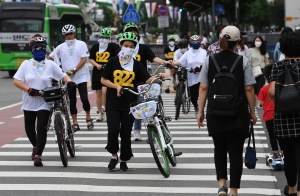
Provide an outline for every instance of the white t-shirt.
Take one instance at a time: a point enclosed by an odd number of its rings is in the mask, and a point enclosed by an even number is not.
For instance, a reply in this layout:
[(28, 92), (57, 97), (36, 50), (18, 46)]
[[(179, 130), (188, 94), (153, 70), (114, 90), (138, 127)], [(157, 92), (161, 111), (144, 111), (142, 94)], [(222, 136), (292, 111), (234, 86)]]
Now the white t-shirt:
[[(70, 70), (72, 70), (77, 66), (80, 61), (82, 57), (87, 57), (89, 56), (89, 52), (85, 42), (79, 40), (75, 40), (75, 47), (72, 56), (69, 52), (69, 48), (66, 42), (63, 43), (56, 47), (55, 50), (57, 57), (61, 59), (62, 67), (63, 71), (66, 72)], [(72, 81), (78, 84), (85, 82), (89, 82), (90, 80), (90, 74), (89, 69), (87, 64), (85, 63), (83, 67), (76, 72), (73, 76), (71, 76)], [(54, 50), (49, 56), (53, 59), (54, 59)]]
[[(46, 87), (52, 87), (52, 82), (51, 84), (52, 79), (59, 80), (60, 80), (66, 76), (66, 75), (53, 61), (49, 60), (45, 60), (46, 65), (42, 74), (41, 75), (37, 74), (34, 70), (35, 68), (31, 65), (33, 65), (33, 59), (28, 59), (30, 60), (26, 60), (22, 63), (14, 76), (15, 79), (21, 81), (25, 84), (30, 87), (38, 90), (42, 90)], [(22, 100), (23, 101), (22, 105), (21, 110), (34, 111), (45, 110), (49, 110), (52, 106), (52, 102), (51, 104), (44, 101), (43, 97), (38, 96), (36, 97), (29, 96), (28, 92), (23, 91)]]
[[(204, 49), (200, 48), (199, 48), (197, 52), (198, 53), (193, 53), (194, 50), (193, 49), (189, 49), (188, 51), (184, 53), (182, 57), (178, 60), (183, 67), (192, 68), (200, 67), (204, 62), (206, 57), (207, 52)], [(199, 72), (195, 74), (188, 71), (188, 86), (192, 86), (198, 83), (198, 79), (200, 72)]]

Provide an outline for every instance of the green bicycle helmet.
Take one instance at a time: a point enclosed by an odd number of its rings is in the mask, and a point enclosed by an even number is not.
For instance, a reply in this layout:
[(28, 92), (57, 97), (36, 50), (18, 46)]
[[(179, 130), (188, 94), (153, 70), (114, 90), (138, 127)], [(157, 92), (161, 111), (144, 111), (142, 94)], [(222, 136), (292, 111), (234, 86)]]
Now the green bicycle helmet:
[(138, 30), (138, 28), (136, 24), (134, 23), (130, 23), (132, 22), (128, 23), (127, 23), (124, 28), (124, 32), (126, 32), (131, 28), (135, 28), (137, 32)]
[(111, 29), (106, 27), (107, 28), (103, 28), (100, 32), (100, 36), (103, 37), (110, 38), (111, 36)]
[(123, 34), (124, 33), (119, 33), (117, 36), (117, 38), (121, 38)]
[(132, 41), (134, 43), (135, 47), (138, 42), (137, 36), (135, 34), (131, 32), (126, 32), (124, 33), (123, 33), (121, 38), (120, 39), (120, 44), (122, 45), (124, 41)]

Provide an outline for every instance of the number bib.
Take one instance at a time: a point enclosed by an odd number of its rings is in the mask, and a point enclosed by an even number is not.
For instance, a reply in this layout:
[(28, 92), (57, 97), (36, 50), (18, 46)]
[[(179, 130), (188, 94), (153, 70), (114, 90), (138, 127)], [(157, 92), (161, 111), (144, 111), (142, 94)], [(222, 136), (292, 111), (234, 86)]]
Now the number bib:
[(132, 83), (135, 78), (135, 73), (131, 71), (123, 70), (116, 70), (113, 72), (114, 82), (114, 83), (119, 85), (121, 86), (128, 87), (132, 87), (133, 89), (134, 85), (133, 83)]
[(110, 53), (106, 51), (100, 54), (98, 51), (96, 54), (96, 62), (101, 63), (107, 63), (109, 59), (110, 55)]
[(174, 57), (174, 52), (168, 52), (168, 54), (167, 55), (171, 57)]

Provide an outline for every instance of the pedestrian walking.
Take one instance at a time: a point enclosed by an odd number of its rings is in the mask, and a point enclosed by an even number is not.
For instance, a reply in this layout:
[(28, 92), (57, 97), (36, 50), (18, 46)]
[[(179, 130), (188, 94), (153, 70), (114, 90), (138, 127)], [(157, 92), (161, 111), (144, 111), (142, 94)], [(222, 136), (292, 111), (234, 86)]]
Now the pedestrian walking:
[(35, 166), (43, 166), (42, 160), (42, 156), (47, 140), (47, 127), (50, 109), (53, 105), (48, 103), (40, 96), (39, 91), (44, 89), (46, 87), (52, 87), (52, 79), (59, 81), (61, 79), (67, 83), (69, 90), (77, 85), (72, 81), (70, 77), (63, 73), (60, 67), (52, 61), (45, 59), (47, 42), (41, 35), (37, 34), (32, 37), (29, 43), (29, 47), (33, 57), (30, 59), (23, 61), (19, 68), (14, 76), (14, 80), (13, 82), (15, 86), (23, 91), (22, 100), (22, 105), (21, 109), (24, 113), (25, 132), (28, 138), (33, 147), (31, 157)]
[[(273, 54), (274, 62), (276, 63), (280, 61), (280, 56), (281, 58), (282, 53), (280, 49), (280, 42), (278, 41), (275, 46), (274, 52)], [(280, 37), (282, 37), (283, 34), (286, 33), (294, 31), (289, 27), (286, 27), (282, 29), (281, 30), (280, 34), (281, 33)]]
[[(240, 185), (243, 167), (243, 153), (244, 141), (249, 135), (249, 124), (251, 119), (255, 125), (257, 119), (255, 115), (255, 108), (254, 110), (255, 99), (253, 85), (255, 82), (249, 61), (234, 52), (240, 39), (240, 33), (239, 29), (233, 26), (227, 26), (222, 31), (219, 42), (221, 51), (219, 53), (209, 56), (205, 61), (202, 67), (199, 78), (200, 85), (199, 96), (199, 110), (197, 119), (199, 128), (204, 126), (204, 117), (205, 119), (204, 108), (208, 98), (207, 114), (206, 112), (208, 134), (212, 137), (214, 144), (214, 156), (217, 178), (219, 185), (218, 196), (226, 196), (230, 187), (230, 196), (237, 196)], [(226, 70), (223, 74), (227, 73), (233, 78), (235, 78), (235, 82), (228, 83), (233, 79), (223, 79), (224, 83), (220, 84), (220, 79), (216, 77), (219, 73), (218, 69)], [(225, 97), (229, 95), (225, 92), (234, 92), (235, 105), (229, 104), (225, 102), (233, 99), (227, 99), (223, 103)], [(230, 164), (230, 186), (227, 185), (227, 153), (229, 154)], [(226, 94), (214, 94), (214, 91), (218, 89)], [(219, 100), (219, 96), (223, 101), (218, 102), (214, 102)], [(226, 84), (231, 84), (231, 86), (226, 86)], [(230, 72), (227, 71), (229, 68)]]
[[(127, 171), (128, 167), (126, 162), (130, 160), (133, 155), (131, 147), (131, 134), (134, 118), (129, 112), (130, 110), (130, 104), (136, 102), (136, 96), (129, 92), (120, 93), (122, 87), (124, 87), (136, 90), (138, 82), (142, 81), (145, 83), (149, 84), (155, 76), (151, 77), (147, 70), (143, 67), (141, 63), (134, 59), (134, 49), (138, 42), (138, 38), (134, 33), (128, 32), (123, 33), (120, 43), (121, 45), (121, 50), (117, 56), (110, 59), (104, 71), (101, 81), (103, 85), (107, 86), (107, 116), (108, 134), (106, 150), (113, 155), (112, 156), (107, 169), (114, 170), (119, 161), (119, 159), (117, 154), (119, 150), (119, 144), (118, 140), (119, 134), (121, 139), (120, 154), (120, 162), (121, 160), (120, 169), (123, 171)], [(160, 76), (165, 77), (165, 73), (161, 73)], [(127, 79), (123, 79), (125, 76)]]
[[(276, 104), (281, 104), (275, 98), (275, 94), (278, 93), (275, 86), (277, 78), (291, 65), (296, 66), (292, 69), (300, 76), (300, 49), (300, 31), (298, 30), (295, 32), (291, 31), (282, 35), (280, 39), (280, 49), (283, 54), (285, 54), (285, 60), (273, 64), (271, 73), (270, 78), (269, 97), (271, 101), (275, 101), (274, 120), (274, 130), (275, 136), (280, 140), (283, 145), (284, 155), (284, 162), (285, 160), (284, 170), (287, 182), (287, 184), (284, 189), (284, 196), (300, 196), (300, 111), (285, 113), (277, 111)], [(300, 104), (299, 102), (295, 103), (295, 107)], [(286, 94), (287, 97), (291, 95)]]
[[(67, 72), (71, 75), (71, 79), (77, 84), (77, 86), (82, 104), (83, 104), (83, 108), (86, 114), (86, 118), (87, 126), (88, 130), (92, 130), (94, 126), (93, 121), (90, 115), (90, 104), (88, 99), (87, 86), (87, 82), (90, 82), (90, 74), (88, 66), (86, 63), (89, 56), (89, 52), (86, 44), (82, 41), (76, 39), (76, 30), (75, 26), (71, 24), (63, 25), (62, 31), (62, 35), (63, 34), (65, 38), (65, 42), (57, 46), (53, 52), (49, 55), (48, 59), (53, 60), (55, 55), (61, 59), (62, 66), (62, 70), (66, 73)], [(78, 124), (77, 115), (77, 109), (76, 105), (77, 101), (76, 93), (76, 89), (71, 89), (73, 90), (68, 91), (70, 102), (70, 111), (73, 121), (74, 131), (81, 130)]]

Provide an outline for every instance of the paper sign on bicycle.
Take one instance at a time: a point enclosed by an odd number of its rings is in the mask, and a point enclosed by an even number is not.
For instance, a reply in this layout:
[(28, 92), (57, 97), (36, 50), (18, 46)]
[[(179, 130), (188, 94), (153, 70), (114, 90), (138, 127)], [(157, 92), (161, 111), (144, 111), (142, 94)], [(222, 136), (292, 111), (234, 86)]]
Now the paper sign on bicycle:
[(136, 88), (138, 88), (138, 92), (142, 94), (144, 94), (144, 99), (146, 99), (156, 97), (159, 95), (160, 95), (160, 88), (161, 88), (159, 84), (153, 83), (155, 84), (152, 84), (149, 91), (148, 90), (149, 86), (148, 84), (140, 85)]
[(135, 106), (130, 108), (130, 113), (132, 113), (135, 118), (138, 119), (143, 119), (151, 117), (155, 114), (156, 110), (156, 102), (154, 101), (149, 101), (147, 102), (141, 103)]

